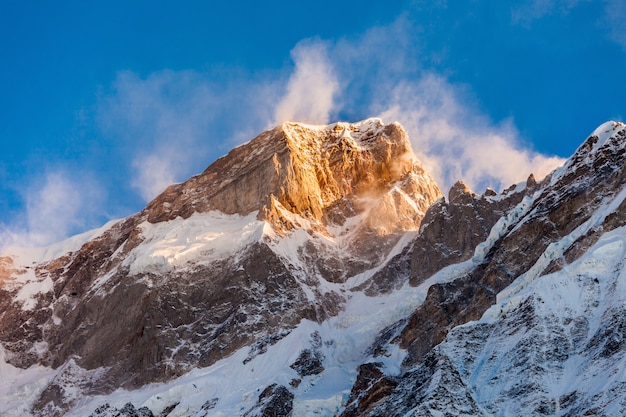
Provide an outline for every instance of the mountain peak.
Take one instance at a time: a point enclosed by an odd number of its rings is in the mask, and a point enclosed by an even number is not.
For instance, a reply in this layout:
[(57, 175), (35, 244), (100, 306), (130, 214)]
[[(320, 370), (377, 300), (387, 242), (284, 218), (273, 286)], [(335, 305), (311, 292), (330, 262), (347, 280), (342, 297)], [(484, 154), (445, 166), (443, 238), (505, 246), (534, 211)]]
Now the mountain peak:
[(594, 145), (594, 149), (598, 149), (604, 145), (606, 141), (620, 131), (626, 129), (626, 125), (624, 123), (616, 121), (607, 121), (599, 126), (591, 133), (590, 137), (596, 137), (597, 139)]
[(472, 194), (471, 190), (462, 180), (458, 180), (450, 189), (448, 195), (448, 199), (451, 203), (455, 201), (461, 196), (467, 194)]
[[(385, 124), (378, 118), (356, 123), (337, 123), (320, 126), (286, 123), (264, 132), (215, 161), (205, 171), (184, 182), (170, 186), (140, 212), (107, 227), (79, 248), (41, 262), (30, 256), (18, 259), (0, 259), (0, 271), (11, 283), (0, 288), (5, 294), (3, 308), (11, 313), (0, 316), (0, 338), (13, 366), (27, 367), (37, 363), (59, 368), (59, 379), (50, 382), (33, 407), (35, 415), (58, 416), (75, 405), (62, 388), (65, 378), (85, 393), (107, 393), (117, 387), (136, 388), (148, 382), (166, 381), (195, 367), (206, 367), (257, 341), (261, 353), (304, 320), (318, 323), (338, 314), (346, 304), (343, 285), (352, 278), (380, 266), (406, 243), (406, 231), (417, 231), (428, 207), (441, 196), (439, 189), (414, 156), (406, 131), (397, 123)], [(28, 328), (12, 325), (23, 317), (33, 317)], [(259, 354), (253, 349), (244, 364)]]
[[(359, 201), (379, 197), (404, 181), (410, 189), (404, 190), (416, 198), (417, 211), (425, 212), (429, 204), (438, 198), (440, 193), (434, 181), (425, 172), (415, 157), (406, 132), (399, 123), (384, 124), (380, 119), (368, 119), (357, 123), (340, 122), (327, 125), (311, 125), (288, 122), (262, 133), (247, 143), (236, 148), (210, 166), (202, 173), (181, 184), (171, 186), (148, 205), (144, 212), (148, 221), (155, 223), (180, 217), (187, 218), (192, 214), (217, 210), (227, 214), (246, 215), (256, 211), (260, 217), (286, 221), (275, 209), (279, 207), (305, 219), (327, 225), (366, 208)], [(416, 175), (420, 177), (419, 186), (408, 179)]]

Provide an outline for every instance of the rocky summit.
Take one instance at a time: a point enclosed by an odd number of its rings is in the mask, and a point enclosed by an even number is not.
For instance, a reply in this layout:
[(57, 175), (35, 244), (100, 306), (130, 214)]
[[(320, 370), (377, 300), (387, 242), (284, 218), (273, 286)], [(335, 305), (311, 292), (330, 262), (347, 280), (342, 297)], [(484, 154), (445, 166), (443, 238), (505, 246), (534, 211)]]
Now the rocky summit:
[(451, 416), (620, 416), (626, 414), (626, 309), (626, 127), (618, 122), (607, 122), (592, 132), (567, 162), (542, 180), (528, 173), (501, 194), (490, 190), (479, 196), (459, 180), (444, 196), (416, 158), (402, 125), (371, 119), (360, 122), (316, 126), (287, 122), (236, 148), (187, 181), (170, 186), (139, 213), (46, 248), (4, 248), (0, 260), (0, 415), (6, 416)]

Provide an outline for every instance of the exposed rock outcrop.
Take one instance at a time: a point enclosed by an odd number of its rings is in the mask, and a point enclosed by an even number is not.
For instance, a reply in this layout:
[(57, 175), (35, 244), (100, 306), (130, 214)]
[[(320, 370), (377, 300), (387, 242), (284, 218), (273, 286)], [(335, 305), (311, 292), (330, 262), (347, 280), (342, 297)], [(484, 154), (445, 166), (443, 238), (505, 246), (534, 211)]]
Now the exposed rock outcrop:
[(399, 382), (394, 378), (386, 376), (381, 369), (382, 363), (367, 363), (359, 366), (356, 381), (352, 388), (350, 396), (347, 402), (346, 408), (342, 414), (342, 417), (357, 417), (365, 414), (376, 407), (380, 401), (385, 399), (392, 394)]
[(414, 242), (411, 259), (411, 272), (410, 283), (414, 286), (418, 285), (434, 273), (451, 264), (461, 262), (471, 258), (477, 245), (485, 240), (495, 223), (522, 200), (523, 196), (530, 196), (537, 190), (537, 184), (532, 175), (528, 179), (525, 186), (513, 186), (506, 190), (500, 195), (476, 195), (461, 181), (457, 182), (449, 191), (448, 203), (443, 199), (438, 200), (428, 210), (422, 222), (419, 235)]
[(322, 341), (319, 333), (316, 332), (311, 335), (311, 348), (307, 348), (301, 351), (300, 354), (294, 363), (289, 366), (296, 371), (301, 378), (306, 376), (317, 375), (324, 371), (323, 361), (324, 357), (320, 350), (322, 346)]
[(281, 385), (273, 384), (264, 389), (259, 396), (257, 404), (250, 410), (245, 413), (243, 417), (290, 417), (293, 409), (293, 394), (285, 387)]
[[(202, 173), (181, 184), (173, 185), (146, 207), (147, 220), (153, 223), (173, 219), (179, 216), (187, 219), (192, 213), (216, 210), (229, 214), (245, 214), (258, 211), (263, 218), (286, 222), (276, 206), (315, 221), (338, 222), (362, 208), (358, 199), (375, 198), (389, 191), (390, 185), (407, 177), (409, 173), (418, 176), (427, 176), (415, 159), (405, 130), (397, 123), (385, 125), (377, 118), (356, 124), (338, 123), (327, 126), (311, 126), (294, 123), (286, 123), (265, 132), (216, 161)], [(424, 213), (439, 192), (433, 181), (419, 181), (414, 178), (404, 191), (413, 196), (420, 196), (416, 203)], [(385, 226), (379, 226), (380, 217), (374, 214), (370, 219), (371, 227), (397, 227), (398, 222), (403, 223), (404, 208), (399, 206), (396, 218), (389, 219), (386, 211)], [(386, 203), (382, 201), (374, 211), (383, 210)]]
[(118, 410), (117, 408), (109, 406), (108, 404), (102, 406), (95, 410), (89, 417), (154, 417), (153, 413), (146, 407), (142, 407), (138, 409), (131, 403), (127, 403), (125, 406)]
[(491, 190), (482, 195), (474, 194), (465, 183), (459, 181), (452, 186), (448, 194), (448, 200), (441, 198), (432, 204), (422, 220), (419, 232), (415, 239), (370, 279), (355, 289), (364, 290), (369, 296), (389, 292), (400, 287), (408, 280), (410, 285), (417, 286), (432, 275), (446, 266), (467, 260), (471, 258), (477, 245), (486, 239), (495, 223), (504, 216), (526, 196), (532, 196), (539, 186), (531, 173), (525, 184), (513, 185), (501, 194), (497, 194)]

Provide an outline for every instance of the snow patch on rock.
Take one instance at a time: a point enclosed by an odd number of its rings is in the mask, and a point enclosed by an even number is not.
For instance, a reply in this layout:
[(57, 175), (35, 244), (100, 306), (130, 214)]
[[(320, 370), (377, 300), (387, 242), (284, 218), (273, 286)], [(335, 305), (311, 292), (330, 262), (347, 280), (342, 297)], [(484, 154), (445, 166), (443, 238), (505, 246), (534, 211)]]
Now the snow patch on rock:
[(170, 221), (153, 224), (146, 221), (140, 225), (143, 243), (131, 251), (125, 263), (129, 268), (131, 276), (148, 272), (164, 272), (202, 263), (206, 263), (232, 255), (254, 242), (260, 241), (264, 233), (264, 222), (257, 220), (257, 211), (244, 216), (238, 215), (229, 215), (216, 211), (205, 213), (196, 213), (187, 219), (178, 218)]

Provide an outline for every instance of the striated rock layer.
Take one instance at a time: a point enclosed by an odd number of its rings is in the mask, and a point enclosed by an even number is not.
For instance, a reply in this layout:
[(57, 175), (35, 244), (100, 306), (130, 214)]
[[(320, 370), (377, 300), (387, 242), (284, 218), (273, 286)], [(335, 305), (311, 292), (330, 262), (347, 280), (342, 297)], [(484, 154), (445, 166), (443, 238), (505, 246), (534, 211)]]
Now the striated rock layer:
[[(439, 192), (434, 182), (415, 159), (406, 131), (397, 123), (385, 125), (378, 119), (372, 119), (356, 124), (338, 123), (328, 126), (311, 126), (294, 123), (285, 123), (260, 135), (251, 141), (236, 148), (215, 162), (202, 173), (181, 184), (172, 185), (144, 209), (148, 220), (153, 223), (173, 219), (179, 216), (186, 218), (194, 213), (215, 210), (228, 214), (245, 214), (258, 211), (261, 218), (287, 222), (280, 214), (278, 207), (312, 220), (321, 221), (325, 224), (340, 222), (365, 205), (356, 199), (375, 199), (388, 192), (393, 184), (402, 180), (408, 181), (401, 190), (413, 197), (419, 211), (425, 212)], [(384, 226), (371, 218), (371, 227), (395, 229), (405, 227), (410, 220), (413, 228), (416, 220), (402, 216), (415, 211), (398, 205), (395, 218), (389, 218)]]

